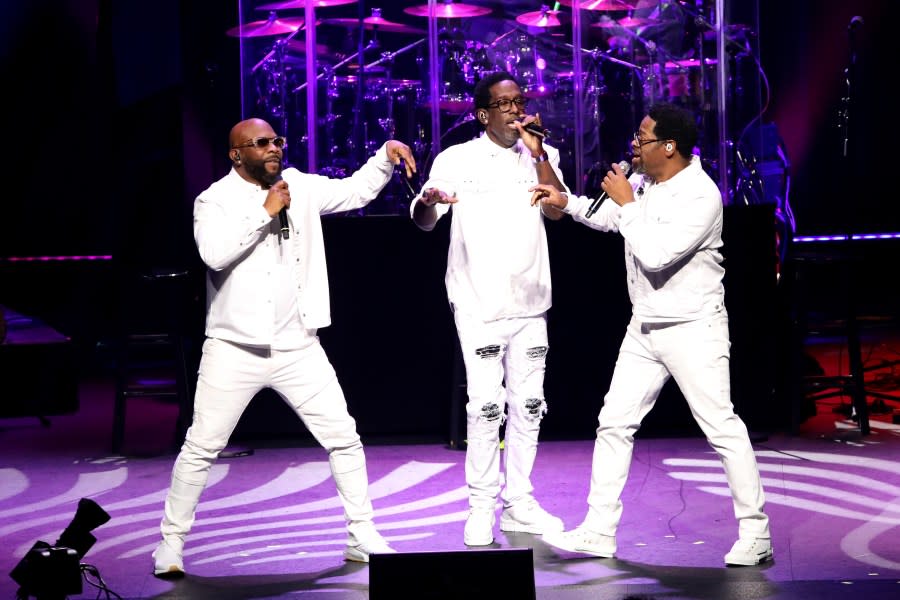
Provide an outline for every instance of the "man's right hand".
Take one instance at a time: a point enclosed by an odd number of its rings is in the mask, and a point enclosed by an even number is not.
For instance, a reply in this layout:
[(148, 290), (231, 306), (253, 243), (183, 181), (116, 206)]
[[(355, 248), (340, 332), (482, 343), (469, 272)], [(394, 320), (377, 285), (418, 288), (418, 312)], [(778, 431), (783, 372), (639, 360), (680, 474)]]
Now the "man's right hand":
[(282, 208), (290, 208), (291, 201), (290, 192), (286, 181), (280, 180), (270, 187), (265, 201), (263, 206), (272, 219), (279, 213)]

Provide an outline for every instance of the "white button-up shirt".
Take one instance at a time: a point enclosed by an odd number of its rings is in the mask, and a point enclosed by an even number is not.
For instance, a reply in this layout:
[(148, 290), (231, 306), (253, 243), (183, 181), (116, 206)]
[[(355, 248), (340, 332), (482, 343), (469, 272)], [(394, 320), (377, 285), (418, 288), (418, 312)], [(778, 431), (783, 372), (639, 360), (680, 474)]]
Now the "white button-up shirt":
[(374, 199), (391, 178), (393, 167), (384, 146), (356, 172), (346, 179), (333, 179), (288, 168), (281, 173), (291, 193), (291, 206), (289, 210), (290, 238), (282, 241), (277, 223), (262, 207), (268, 191), (245, 180), (234, 169), (199, 195), (194, 204), (194, 236), (201, 258), (207, 266), (207, 310), (206, 335), (245, 344), (290, 349), (302, 344), (306, 332), (330, 325), (330, 303), (325, 253), (320, 215), (361, 208)]
[[(539, 207), (531, 206), (529, 188), (539, 182), (530, 152), (521, 140), (508, 149), (496, 144), (486, 134), (476, 139), (447, 148), (435, 158), (423, 190), (434, 187), (457, 197), (458, 202), (453, 205), (447, 269), (445, 279), (449, 299), (459, 310), (487, 322), (505, 318), (537, 316), (551, 307), (551, 283), (548, 248), (543, 217)], [(560, 181), (559, 152), (554, 148), (544, 145), (551, 165)], [(447, 213), (451, 205), (435, 204), (438, 219)]]
[(691, 321), (724, 310), (724, 297), (722, 257), (720, 250), (722, 244), (723, 209), (720, 191), (714, 182), (703, 170), (698, 156), (694, 156), (688, 166), (666, 182), (655, 184), (639, 175), (632, 175), (629, 179), (636, 191), (636, 201), (620, 207), (611, 199), (607, 199), (590, 219), (583, 217), (592, 199), (582, 196), (570, 196), (565, 211), (576, 220), (601, 231), (619, 231), (624, 237), (628, 292), (633, 306), (633, 314), (641, 323)]

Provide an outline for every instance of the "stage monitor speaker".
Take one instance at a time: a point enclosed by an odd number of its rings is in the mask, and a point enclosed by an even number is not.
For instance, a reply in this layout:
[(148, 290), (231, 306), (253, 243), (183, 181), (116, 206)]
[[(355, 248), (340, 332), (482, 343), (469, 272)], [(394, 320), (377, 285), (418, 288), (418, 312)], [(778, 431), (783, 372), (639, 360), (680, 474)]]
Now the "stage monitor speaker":
[(506, 549), (471, 550), (447, 552), (424, 552), (381, 554), (370, 555), (369, 580), (369, 600), (456, 600), (468, 598), (514, 598), (518, 600), (536, 600), (532, 548)]

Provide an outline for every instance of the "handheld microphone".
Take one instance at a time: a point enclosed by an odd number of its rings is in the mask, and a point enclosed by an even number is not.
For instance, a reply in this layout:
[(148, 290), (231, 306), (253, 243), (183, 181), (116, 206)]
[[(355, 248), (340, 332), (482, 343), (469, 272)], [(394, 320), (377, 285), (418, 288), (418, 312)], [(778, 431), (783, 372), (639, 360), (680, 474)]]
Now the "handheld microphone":
[[(290, 233), (287, 214), (287, 207), (282, 207), (278, 214), (280, 228), (280, 232), (282, 239), (286, 240), (290, 238)], [(280, 173), (275, 179), (275, 184), (283, 179)]]
[(550, 131), (542, 127), (534, 122), (532, 122), (522, 127), (530, 133), (539, 137), (543, 139), (546, 138), (550, 139)]
[[(607, 192), (603, 191), (590, 205), (588, 209), (585, 213), (585, 217), (588, 218), (592, 217), (596, 212), (604, 201), (608, 198)], [(618, 165), (623, 172), (625, 176), (628, 176), (631, 170), (631, 164), (627, 161), (623, 160), (618, 163)]]
[(421, 185), (420, 185), (418, 177), (418, 172), (413, 172), (412, 178), (406, 177), (404, 162), (401, 158), (400, 164), (395, 168), (395, 172), (398, 178), (402, 181), (404, 192), (410, 202), (420, 194)]

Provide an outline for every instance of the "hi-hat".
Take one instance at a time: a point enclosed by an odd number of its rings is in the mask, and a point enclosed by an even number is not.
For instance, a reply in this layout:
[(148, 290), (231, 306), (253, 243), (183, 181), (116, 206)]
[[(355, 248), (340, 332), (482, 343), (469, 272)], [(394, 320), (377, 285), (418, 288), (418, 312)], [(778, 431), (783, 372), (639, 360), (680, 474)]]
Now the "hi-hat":
[[(306, 5), (306, 0), (291, 0), (283, 2), (277, 2), (259, 6), (256, 8), (262, 10), (279, 10), (304, 9)], [(313, 4), (315, 8), (320, 8), (354, 3), (358, 0), (314, 0)]]
[[(443, 3), (435, 6), (435, 16), (438, 18), (459, 18), (479, 16), (488, 14), (492, 12), (490, 8), (460, 3)], [(406, 13), (415, 16), (423, 16), (427, 17), (429, 14), (429, 5), (419, 5), (402, 9)]]
[(560, 17), (560, 11), (550, 10), (540, 10), (522, 14), (516, 17), (516, 21), (524, 25), (534, 27), (556, 27), (562, 25), (567, 16), (562, 14), (562, 21)]
[(637, 8), (648, 8), (656, 5), (658, 0), (578, 0), (577, 3), (572, 0), (560, 0), (560, 4), (567, 6), (576, 6), (580, 9), (602, 11), (618, 11), (633, 10)]
[(279, 35), (296, 31), (303, 26), (304, 19), (299, 17), (277, 18), (273, 12), (269, 19), (251, 22), (231, 28), (226, 32), (228, 36), (237, 37), (259, 37), (273, 35)]
[[(363, 21), (363, 28), (369, 30), (376, 30), (384, 32), (395, 33), (426, 34), (424, 30), (400, 23), (389, 21), (379, 16), (366, 17)], [(355, 28), (359, 26), (359, 19), (355, 18), (330, 18), (320, 21), (324, 24), (328, 24), (341, 26), (349, 28)]]

